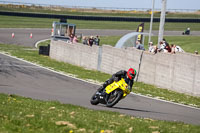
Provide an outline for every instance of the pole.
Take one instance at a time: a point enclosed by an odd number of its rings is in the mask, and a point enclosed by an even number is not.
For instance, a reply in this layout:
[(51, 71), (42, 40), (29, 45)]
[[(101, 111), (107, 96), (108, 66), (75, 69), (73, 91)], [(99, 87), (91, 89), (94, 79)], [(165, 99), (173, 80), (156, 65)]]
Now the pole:
[(166, 6), (166, 1), (168, 0), (162, 0), (162, 7), (160, 19), (159, 35), (158, 38), (158, 48), (160, 48), (160, 46), (159, 42), (162, 41), (163, 37), (164, 29), (165, 20)]
[(151, 42), (151, 38), (152, 30), (153, 19), (154, 11), (154, 6), (155, 0), (152, 0), (152, 5), (151, 16), (150, 25), (149, 34), (149, 38), (148, 42)]

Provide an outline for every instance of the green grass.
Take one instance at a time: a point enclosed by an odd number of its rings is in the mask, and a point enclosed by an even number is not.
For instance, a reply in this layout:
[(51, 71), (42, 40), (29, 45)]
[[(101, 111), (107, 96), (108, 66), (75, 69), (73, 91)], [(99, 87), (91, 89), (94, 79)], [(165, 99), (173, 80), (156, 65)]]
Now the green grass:
[(37, 48), (39, 48), (39, 46), (46, 46), (50, 45), (50, 41), (52, 40), (45, 40), (47, 41), (43, 41), (38, 44)]
[[(74, 15), (78, 15), (97, 16), (108, 16), (127, 17), (149, 17), (150, 19), (150, 15), (148, 11), (128, 11), (110, 10), (111, 11), (105, 10), (107, 11), (102, 10), (94, 9), (96, 8), (90, 9), (80, 9), (76, 8), (76, 9), (53, 7), (51, 9), (49, 8), (38, 6), (31, 6), (13, 5), (0, 5), (0, 10), (3, 11), (7, 11), (22, 12), (26, 12), (41, 13), (60, 14)], [(168, 12), (166, 15), (167, 18), (200, 18), (200, 14), (196, 13), (176, 13)], [(160, 13), (158, 12), (156, 13), (154, 13), (154, 17), (160, 17)]]
[[(0, 24), (0, 28), (52, 28), (52, 25), (53, 21), (59, 21), (59, 19), (38, 18), (26, 17), (6, 16), (4, 16), (0, 15), (1, 19)], [(107, 21), (95, 21), (77, 20), (73, 20), (69, 19), (67, 23), (71, 23), (76, 24), (78, 30), (79, 29), (112, 29), (131, 30), (136, 31), (136, 30), (138, 26), (141, 22), (127, 22)], [(200, 31), (200, 23), (165, 23), (165, 30), (176, 31), (183, 31), (188, 27), (192, 28), (191, 29), (191, 31)], [(153, 23), (153, 30), (159, 30), (159, 23)], [(145, 23), (145, 30), (149, 30), (149, 23)]]
[(13, 95), (0, 94), (0, 133), (15, 132), (22, 132), (27, 133), (31, 132), (50, 133), (55, 133), (59, 132), (68, 133), (120, 133), (132, 133), (130, 132), (139, 133), (143, 133), (174, 132), (178, 132), (190, 133), (188, 132), (196, 133), (200, 132), (200, 126), (191, 125), (178, 122), (171, 122), (156, 120), (145, 118), (143, 119), (120, 114), (121, 113), (106, 111), (99, 111), (83, 108), (83, 107), (66, 104), (62, 104), (58, 102), (54, 101), (50, 101), (46, 102), (38, 100), (35, 100), (28, 98), (21, 97)]
[[(62, 62), (59, 62), (55, 60), (50, 59), (48, 56), (39, 55), (37, 49), (33, 50), (30, 48), (14, 45), (12, 45), (0, 44), (0, 51), (3, 51), (8, 53), (19, 58), (23, 58), (24, 59), (41, 65), (47, 67), (51, 68), (55, 70), (64, 72), (70, 74), (74, 75), (79, 78), (86, 80), (92, 80), (99, 83), (102, 83), (112, 76), (111, 75), (97, 71), (88, 70), (81, 67)], [(200, 97), (196, 97), (187, 95), (185, 94), (174, 92), (169, 90), (146, 84), (138, 82), (134, 84), (133, 92), (149, 96), (176, 102), (197, 107), (200, 107)]]
[(39, 18), (24, 17), (8, 16), (1, 16), (0, 14), (1, 19), (0, 24), (0, 28), (51, 28), (52, 26), (53, 21), (60, 21), (57, 19), (53, 19), (41, 18), (43, 19)]

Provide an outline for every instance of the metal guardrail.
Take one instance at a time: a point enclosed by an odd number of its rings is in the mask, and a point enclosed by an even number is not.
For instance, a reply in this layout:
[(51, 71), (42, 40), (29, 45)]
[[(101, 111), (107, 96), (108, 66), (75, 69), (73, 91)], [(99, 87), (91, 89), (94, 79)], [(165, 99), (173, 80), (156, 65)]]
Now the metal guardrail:
[[(149, 11), (152, 9), (150, 8), (126, 8), (110, 7), (96, 7), (92, 6), (94, 7), (88, 6), (70, 6), (58, 5), (42, 4), (31, 3), (21, 2), (5, 1), (0, 1), (0, 4), (9, 4), (20, 5), (35, 6), (42, 6), (54, 8), (55, 7), (73, 8), (76, 9), (94, 9), (109, 10), (114, 10), (129, 11)], [(200, 10), (200, 9), (167, 9), (167, 12), (195, 12)], [(157, 9), (159, 8), (155, 9), (153, 10), (155, 11), (161, 11), (161, 9)]]

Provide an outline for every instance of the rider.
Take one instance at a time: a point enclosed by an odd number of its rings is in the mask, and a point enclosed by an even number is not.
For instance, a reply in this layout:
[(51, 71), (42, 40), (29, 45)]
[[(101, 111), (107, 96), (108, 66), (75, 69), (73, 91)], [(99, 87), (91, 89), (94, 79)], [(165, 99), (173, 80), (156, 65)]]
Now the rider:
[(122, 70), (118, 71), (117, 73), (113, 74), (111, 78), (106, 81), (105, 82), (98, 90), (101, 91), (105, 89), (106, 87), (107, 86), (115, 81), (118, 81), (122, 79), (120, 78), (124, 78), (127, 84), (128, 84), (128, 88), (131, 92), (134, 81), (134, 79), (136, 75), (136, 70), (132, 68), (131, 67), (128, 71)]

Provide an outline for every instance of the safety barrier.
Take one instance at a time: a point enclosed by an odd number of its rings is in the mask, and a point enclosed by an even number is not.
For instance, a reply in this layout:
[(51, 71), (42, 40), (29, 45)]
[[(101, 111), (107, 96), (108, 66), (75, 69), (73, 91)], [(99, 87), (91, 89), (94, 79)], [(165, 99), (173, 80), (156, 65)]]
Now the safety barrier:
[(95, 45), (91, 47), (86, 45), (80, 44), (69, 44), (63, 41), (57, 40), (58, 41), (52, 40), (50, 46), (51, 44), (50, 51), (50, 57), (59, 61), (65, 62), (84, 67), (88, 69), (98, 70), (107, 73), (112, 74), (122, 69), (127, 70), (131, 67), (133, 67), (138, 70), (139, 76), (137, 77), (139, 81), (175, 91), (185, 93), (196, 96), (200, 96), (200, 56), (191, 54), (184, 53), (170, 54), (164, 53), (152, 54), (147, 52), (143, 52), (134, 48), (119, 49), (108, 45), (104, 45), (101, 47)]

